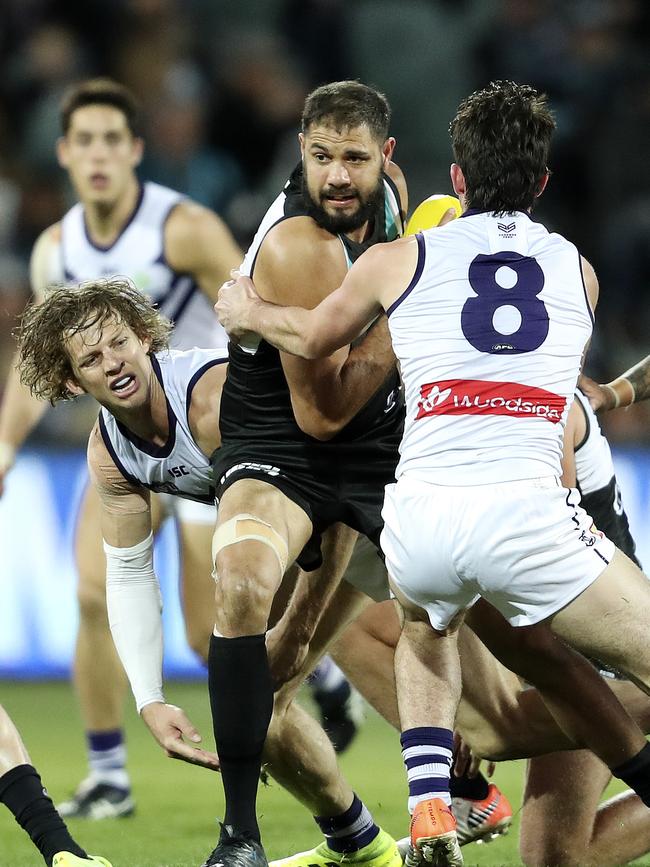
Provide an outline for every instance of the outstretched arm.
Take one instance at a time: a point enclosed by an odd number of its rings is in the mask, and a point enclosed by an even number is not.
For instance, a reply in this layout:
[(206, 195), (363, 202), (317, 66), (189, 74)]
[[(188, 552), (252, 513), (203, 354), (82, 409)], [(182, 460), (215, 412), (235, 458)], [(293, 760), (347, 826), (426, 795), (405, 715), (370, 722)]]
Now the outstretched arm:
[(387, 245), (377, 245), (369, 249), (350, 269), (339, 287), (310, 310), (299, 307), (286, 307), (263, 301), (257, 294), (252, 281), (243, 277), (225, 284), (220, 291), (215, 309), (220, 320), (230, 335), (235, 338), (248, 331), (255, 332), (282, 351), (308, 359), (323, 358), (351, 342), (362, 333), (365, 327), (395, 300), (405, 288), (414, 271), (417, 258), (416, 242), (410, 238)]
[(587, 396), (593, 409), (597, 411), (605, 411), (622, 407), (626, 407), (650, 398), (650, 356), (647, 356), (618, 377), (606, 384), (598, 384), (586, 376), (582, 376), (579, 383), (580, 387)]
[(185, 742), (184, 737), (194, 744), (201, 741), (200, 735), (182, 710), (165, 702), (163, 691), (162, 665), (163, 649), (160, 588), (153, 567), (153, 542), (148, 490), (125, 481), (108, 452), (96, 424), (89, 438), (88, 461), (92, 481), (99, 493), (102, 505), (102, 528), (107, 564), (107, 579), (106, 586), (109, 623), (114, 642), (132, 688), (138, 711), (155, 738), (169, 756), (213, 769), (219, 769), (218, 757)]

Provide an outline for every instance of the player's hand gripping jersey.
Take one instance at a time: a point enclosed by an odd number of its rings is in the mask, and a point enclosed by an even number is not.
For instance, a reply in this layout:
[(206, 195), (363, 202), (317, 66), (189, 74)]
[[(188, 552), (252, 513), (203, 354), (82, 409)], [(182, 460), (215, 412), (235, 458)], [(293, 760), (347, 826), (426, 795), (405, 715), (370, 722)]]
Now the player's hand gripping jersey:
[(577, 379), (583, 348), (591, 334), (593, 318), (582, 276), (580, 258), (575, 246), (519, 212), (496, 216), (488, 212), (467, 211), (461, 219), (418, 235), (419, 253), (417, 270), (409, 287), (388, 311), (390, 331), (406, 389), (406, 422), (397, 477), (405, 473), (439, 485), (472, 485), (560, 475), (561, 443), (564, 424)]

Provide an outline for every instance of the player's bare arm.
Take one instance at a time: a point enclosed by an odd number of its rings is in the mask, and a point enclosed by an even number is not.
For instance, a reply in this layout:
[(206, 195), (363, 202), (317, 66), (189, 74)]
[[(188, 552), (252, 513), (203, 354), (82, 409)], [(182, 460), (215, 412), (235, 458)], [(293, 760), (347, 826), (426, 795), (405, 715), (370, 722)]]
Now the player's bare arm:
[(208, 459), (221, 444), (221, 438), (219, 426), (219, 415), (221, 396), (227, 372), (227, 363), (213, 365), (202, 375), (193, 388), (188, 413), (188, 420), (193, 439)]
[[(0, 409), (0, 496), (2, 493), (5, 476), (13, 465), (16, 454), (29, 434), (39, 422), (47, 408), (47, 404), (31, 395), (28, 388), (21, 384), (17, 364), (18, 358), (15, 354), (8, 376)], [(60, 257), (59, 248), (61, 235), (60, 224), (56, 223), (41, 234), (35, 244), (30, 261), (30, 279), (34, 300), (41, 301), (47, 284), (61, 279)]]
[[(294, 414), (300, 427), (312, 436), (322, 439), (332, 436), (351, 419), (385, 380), (395, 362), (385, 331), (376, 330), (351, 351), (347, 346), (333, 356), (314, 362), (282, 355), (282, 364), (290, 389)], [(313, 307), (337, 287), (346, 273), (346, 265), (342, 256), (340, 240), (317, 226), (311, 218), (297, 217), (279, 224), (267, 236), (256, 261), (255, 278), (261, 294), (271, 302), (279, 304), (298, 303), (306, 307)]]
[(211, 301), (215, 301), (221, 284), (229, 277), (231, 270), (237, 267), (242, 261), (242, 254), (226, 224), (212, 211), (194, 202), (184, 201), (177, 205), (169, 216), (165, 229), (165, 253), (170, 266), (178, 273), (188, 273), (192, 275), (201, 289)]
[(110, 627), (117, 650), (130, 682), (139, 712), (156, 740), (169, 756), (216, 770), (220, 767), (217, 756), (190, 744), (199, 744), (202, 738), (182, 709), (165, 702), (162, 690), (162, 641), (161, 602), (158, 581), (153, 571), (150, 499), (148, 490), (126, 480), (116, 466), (103, 441), (97, 424), (89, 437), (88, 462), (91, 479), (100, 497), (102, 508), (102, 529), (107, 559), (107, 597)]
[(580, 380), (580, 386), (589, 399), (592, 407), (596, 411), (605, 411), (628, 406), (647, 399), (650, 395), (650, 355), (646, 357), (610, 382), (605, 384), (599, 384), (584, 375)]
[(252, 283), (241, 278), (232, 285), (223, 287), (216, 309), (224, 326), (230, 332), (253, 331), (284, 352), (310, 359), (322, 358), (354, 340), (372, 320), (385, 310), (405, 291), (415, 271), (417, 263), (417, 241), (413, 238), (405, 238), (386, 245), (377, 245), (366, 251), (347, 273), (340, 286), (311, 311), (297, 306), (281, 307), (256, 298)]

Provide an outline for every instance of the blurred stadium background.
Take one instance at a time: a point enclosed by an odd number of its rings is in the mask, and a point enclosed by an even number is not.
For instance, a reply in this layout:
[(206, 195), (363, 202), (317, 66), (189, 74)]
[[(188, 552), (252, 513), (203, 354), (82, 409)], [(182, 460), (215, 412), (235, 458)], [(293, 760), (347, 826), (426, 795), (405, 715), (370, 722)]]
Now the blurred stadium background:
[[(85, 77), (109, 74), (132, 88), (143, 104), (146, 154), (140, 175), (183, 191), (220, 213), (246, 248), (261, 216), (295, 163), (297, 123), (305, 94), (328, 79), (358, 78), (383, 90), (391, 100), (398, 159), (409, 181), (412, 207), (432, 192), (450, 192), (448, 124), (461, 97), (496, 77), (531, 83), (548, 93), (559, 124), (550, 165), (554, 175), (537, 213), (542, 222), (572, 238), (595, 266), (601, 282), (601, 298), (588, 369), (597, 379), (607, 379), (650, 352), (650, 4), (642, 0), (386, 0), (88, 0), (80, 5), (60, 0), (0, 0), (0, 384), (4, 381), (14, 348), (11, 331), (29, 295), (28, 260), (34, 239), (73, 203), (73, 194), (55, 160), (59, 102), (67, 86)], [(74, 502), (83, 481), (84, 443), (95, 409), (84, 402), (50, 411), (22, 454), (0, 503), (0, 678), (66, 677), (76, 628), (72, 550)], [(644, 404), (605, 419), (641, 559), (650, 564), (648, 529), (650, 489), (650, 409)], [(201, 670), (186, 647), (176, 597), (175, 537), (169, 526), (156, 553), (167, 605), (166, 662), (169, 675), (201, 676)], [(68, 731), (63, 713), (61, 729), (70, 740), (71, 752), (45, 751), (43, 774), (73, 784), (80, 774), (67, 763), (82, 761), (81, 731)], [(0, 694), (15, 698), (17, 723), (24, 725), (41, 692), (0, 684)], [(38, 726), (24, 734), (40, 761)], [(516, 863), (514, 846), (509, 854), (475, 863)], [(42, 701), (61, 695), (63, 687), (43, 687)], [(79, 756), (70, 756), (76, 738)]]

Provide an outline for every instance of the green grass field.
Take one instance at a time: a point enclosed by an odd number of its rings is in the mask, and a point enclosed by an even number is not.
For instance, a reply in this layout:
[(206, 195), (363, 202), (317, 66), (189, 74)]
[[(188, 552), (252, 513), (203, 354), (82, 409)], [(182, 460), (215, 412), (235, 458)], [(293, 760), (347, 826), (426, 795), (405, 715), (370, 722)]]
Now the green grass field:
[[(165, 758), (133, 711), (129, 711), (127, 724), (130, 766), (138, 812), (130, 819), (69, 823), (73, 833), (86, 850), (107, 856), (115, 867), (198, 867), (215, 844), (217, 832), (216, 818), (222, 814), (223, 800), (219, 777), (209, 772)], [(70, 687), (66, 684), (20, 684), (0, 683), (0, 699), (19, 727), (34, 762), (55, 801), (65, 798), (86, 771), (81, 727)], [(405, 781), (397, 734), (371, 712), (358, 738), (342, 759), (344, 771), (379, 823), (397, 837), (406, 835)], [(275, 784), (260, 792), (259, 805), (262, 831), (268, 855), (275, 859), (315, 845), (320, 838), (312, 819), (303, 808)], [(7, 810), (0, 813), (0, 867), (26, 867), (43, 863), (24, 833), (16, 826)], [(185, 708), (209, 745), (212, 738), (206, 688), (201, 684), (170, 684), (167, 698)], [(517, 823), (508, 836), (487, 845), (464, 846), (465, 865), (517, 865)], [(522, 763), (508, 763), (498, 766), (496, 780), (515, 806), (521, 803), (523, 771)], [(650, 865), (649, 858), (634, 863)]]

